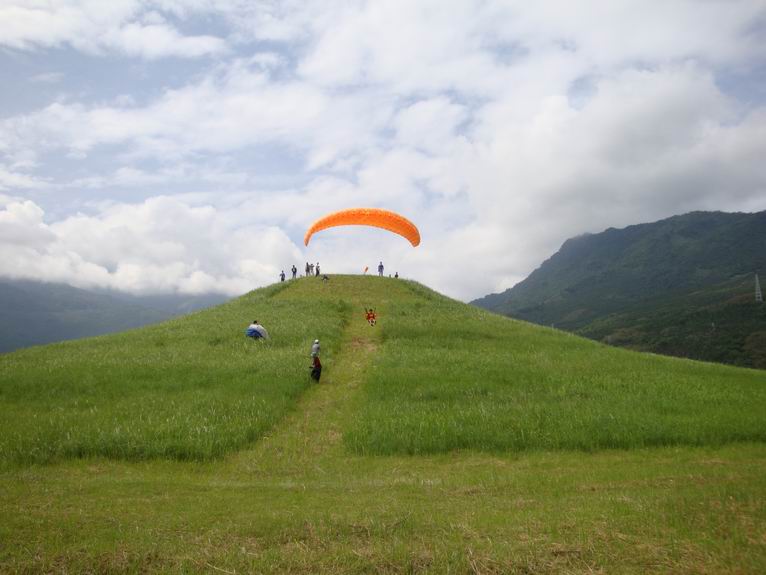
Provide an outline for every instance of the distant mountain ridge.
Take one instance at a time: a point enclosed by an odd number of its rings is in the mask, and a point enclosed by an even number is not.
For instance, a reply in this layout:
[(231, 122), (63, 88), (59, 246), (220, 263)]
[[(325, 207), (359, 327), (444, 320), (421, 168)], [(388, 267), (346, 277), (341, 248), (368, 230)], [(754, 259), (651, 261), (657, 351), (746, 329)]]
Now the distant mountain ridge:
[(766, 317), (763, 306), (755, 303), (754, 273), (766, 271), (766, 215), (765, 211), (753, 213), (696, 212), (620, 229), (610, 228), (601, 233), (585, 235), (567, 240), (558, 251), (522, 282), (500, 294), (492, 294), (471, 302), (480, 307), (539, 324), (550, 325), (606, 342), (642, 350), (749, 366), (766, 367)]
[(161, 321), (179, 315), (221, 303), (229, 298), (219, 295), (186, 296), (172, 295), (137, 296), (118, 292), (98, 292), (80, 289), (68, 285), (4, 279), (0, 279), (0, 353), (24, 347), (121, 331)]

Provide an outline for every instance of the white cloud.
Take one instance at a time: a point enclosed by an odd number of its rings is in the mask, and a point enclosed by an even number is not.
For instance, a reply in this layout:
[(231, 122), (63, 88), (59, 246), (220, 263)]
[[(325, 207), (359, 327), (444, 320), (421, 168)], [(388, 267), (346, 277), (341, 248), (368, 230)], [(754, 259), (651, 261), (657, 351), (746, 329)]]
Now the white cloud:
[[(16, 195), (67, 192), (49, 205), (86, 193), (117, 189), (141, 201), (104, 197), (92, 214), (64, 216), (48, 225), (32, 207), (6, 208), (7, 223), (34, 219), (34, 237), (5, 243), (0, 273), (63, 278), (134, 290), (237, 290), (273, 280), (280, 269), (302, 259), (320, 260), (327, 271), (356, 271), (383, 259), (390, 270), (419, 279), (452, 295), (467, 299), (507, 287), (523, 277), (572, 235), (661, 218), (693, 209), (766, 209), (766, 108), (724, 78), (746, 76), (766, 63), (766, 7), (761, 0), (646, 2), (490, 2), (421, 0), (388, 2), (199, 0), (121, 1), (114, 2), (7, 3), (0, 10), (0, 44), (28, 50), (67, 45), (96, 54), (113, 50), (154, 67), (161, 56), (217, 54), (216, 64), (147, 95), (138, 87), (124, 98), (80, 99), (76, 90), (40, 108), (0, 120), (0, 187)], [(356, 205), (375, 205), (400, 211), (420, 225), (424, 243), (417, 249), (380, 231), (334, 230), (302, 252), (295, 246), (308, 223), (325, 212)], [(281, 177), (300, 182), (286, 189), (262, 183)], [(197, 27), (208, 17), (219, 25), (214, 35)], [(183, 24), (194, 21), (198, 35), (183, 35)], [(158, 198), (172, 185), (183, 195)], [(46, 171), (46, 157), (54, 159), (55, 170)]]
[(92, 215), (78, 214), (51, 224), (45, 224), (43, 210), (31, 201), (9, 201), (0, 212), (0, 258), (3, 262), (1, 274), (6, 277), (65, 282), (80, 287), (106, 287), (140, 293), (165, 292), (195, 293), (216, 292), (236, 295), (274, 280), (287, 262), (300, 262), (300, 253), (283, 232), (272, 226), (252, 224), (245, 226), (237, 225), (236, 213), (222, 212), (209, 205), (193, 205), (170, 197), (156, 197), (139, 204), (113, 204)]
[(33, 75), (35, 76), (30, 77), (30, 81), (37, 83), (46, 84), (55, 84), (60, 82), (64, 79), (64, 74), (60, 72), (49, 72)]
[(53, 235), (43, 223), (43, 211), (31, 201), (8, 201), (0, 212), (0, 245), (20, 247), (24, 249), (29, 247), (34, 248), (44, 246), (53, 239)]
[(375, 92), (332, 96), (307, 83), (297, 81), (275, 82), (262, 69), (250, 69), (244, 61), (237, 60), (212, 72), (197, 82), (179, 89), (166, 91), (161, 98), (144, 107), (127, 105), (91, 106), (56, 102), (39, 111), (0, 121), (0, 148), (19, 148), (68, 149), (72, 157), (85, 158), (94, 147), (108, 145), (125, 145), (133, 155), (140, 157), (161, 157), (173, 160), (202, 152), (224, 152), (255, 145), (285, 144), (308, 154), (307, 165), (313, 169), (336, 161), (345, 154), (356, 154), (375, 144), (378, 132), (387, 125), (392, 114), (392, 103)]
[(188, 57), (197, 57), (209, 54), (219, 54), (226, 51), (225, 41), (212, 36), (195, 36), (187, 37), (180, 34), (173, 28), (164, 24), (156, 24), (144, 25), (132, 23), (111, 31), (104, 36), (104, 45), (130, 55), (153, 59), (171, 56)]
[(464, 106), (454, 104), (444, 97), (439, 97), (431, 99), (419, 101), (399, 112), (394, 122), (397, 143), (404, 146), (421, 149), (427, 152), (437, 153), (445, 151), (444, 147), (452, 144), (461, 123), (467, 119), (468, 114)]
[(0, 164), (0, 191), (7, 190), (40, 189), (46, 186), (47, 182), (37, 177), (20, 172), (11, 170)]
[[(469, 225), (474, 242), (452, 248), (449, 252), (469, 265), (474, 256), (488, 263), (492, 277), (522, 278), (569, 237), (588, 231), (597, 232), (611, 226), (620, 227), (698, 209), (766, 209), (766, 168), (755, 158), (766, 149), (766, 127), (764, 109), (740, 117), (733, 103), (721, 94), (708, 73), (686, 66), (653, 72), (626, 71), (601, 82), (594, 97), (581, 109), (572, 108), (563, 95), (541, 101), (534, 116), (519, 119), (512, 107), (488, 106), (476, 130), (487, 139), (475, 161), (469, 183), (471, 203), (480, 226)], [(496, 289), (509, 287), (509, 283), (497, 283)], [(501, 124), (504, 130), (492, 129)]]
[(139, 188), (153, 189), (182, 184), (189, 185), (200, 185), (204, 183), (238, 189), (248, 184), (252, 179), (248, 173), (227, 168), (224, 162), (223, 166), (182, 162), (181, 163), (169, 165), (158, 170), (150, 171), (128, 165), (118, 168), (112, 172), (105, 175), (95, 175), (75, 179), (65, 184), (59, 184), (70, 189), (90, 189)]
[(152, 59), (170, 56), (185, 57), (197, 57), (209, 54), (220, 54), (226, 50), (225, 42), (220, 38), (210, 35), (183, 36), (154, 11), (145, 11), (145, 3), (138, 0), (110, 0), (106, 2), (99, 0), (59, 0), (55, 2), (45, 2), (32, 0), (6, 0), (0, 7), (0, 45), (21, 50), (56, 47), (67, 45), (79, 50), (97, 54), (111, 51)]
[(766, 13), (766, 8), (760, 0), (716, 0), (700, 2), (696, 0), (680, 0), (649, 5), (641, 0), (624, 0), (620, 2), (605, 0), (593, 0), (575, 3), (548, 2), (493, 4), (492, 19), (499, 27), (510, 21), (515, 22), (513, 31), (530, 44), (564, 43), (590, 61), (603, 67), (622, 66), (639, 62), (671, 62), (690, 58), (719, 63), (730, 62), (765, 53), (763, 43), (749, 31)]

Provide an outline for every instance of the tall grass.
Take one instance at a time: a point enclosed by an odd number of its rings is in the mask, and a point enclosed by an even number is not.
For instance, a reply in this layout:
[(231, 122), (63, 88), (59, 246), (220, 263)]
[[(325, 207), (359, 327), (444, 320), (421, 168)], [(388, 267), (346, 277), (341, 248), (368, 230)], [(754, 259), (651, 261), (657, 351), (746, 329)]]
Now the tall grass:
[[(260, 437), (288, 412), (309, 384), (307, 355), (313, 338), (322, 338), (324, 364), (330, 375), (346, 321), (363, 321), (363, 307), (374, 306), (381, 313), (374, 333), (383, 337), (372, 364), (365, 368), (366, 378), (354, 417), (346, 423), (345, 443), (354, 453), (432, 453), (463, 449), (494, 451), (541, 449), (591, 450), (680, 444), (717, 445), (732, 441), (766, 441), (766, 373), (636, 353), (608, 347), (564, 333), (506, 319), (453, 301), (415, 283), (392, 279), (334, 276), (329, 282), (308, 278), (256, 291), (218, 307), (161, 324), (119, 334), (28, 349), (0, 356), (0, 464), (47, 462), (69, 457), (102, 456), (133, 460), (158, 457), (205, 460), (239, 449)], [(244, 328), (254, 318), (261, 320), (273, 336), (269, 342), (245, 339)]]
[(450, 300), (411, 283), (420, 301), (399, 303), (378, 327), (384, 331), (384, 343), (370, 374), (358, 414), (345, 435), (346, 444), (355, 452), (377, 454), (442, 452), (463, 449), (490, 451), (542, 449), (566, 449), (589, 450), (683, 444), (692, 445), (717, 445), (733, 441), (766, 441), (766, 372), (740, 369), (638, 353), (612, 348), (561, 332), (507, 319)]
[[(327, 297), (285, 298), (284, 284), (256, 291), (218, 307), (160, 324), (119, 334), (32, 348), (0, 356), (0, 463), (40, 463), (68, 457), (103, 456), (127, 459), (162, 457), (198, 460), (216, 457), (252, 442), (279, 420), (308, 385), (308, 354), (312, 340), (318, 336), (326, 342), (323, 352), (328, 359), (337, 351), (337, 343), (348, 314), (347, 303)], [(270, 341), (255, 341), (244, 337), (244, 328), (257, 317), (273, 335)]]

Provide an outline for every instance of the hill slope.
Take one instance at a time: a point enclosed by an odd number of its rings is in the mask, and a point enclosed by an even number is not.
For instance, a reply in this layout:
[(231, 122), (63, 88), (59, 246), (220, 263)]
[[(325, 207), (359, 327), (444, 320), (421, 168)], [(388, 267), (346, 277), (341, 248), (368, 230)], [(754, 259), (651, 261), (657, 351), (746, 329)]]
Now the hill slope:
[(695, 212), (649, 224), (643, 224), (570, 239), (525, 280), (503, 293), (490, 295), (472, 302), (480, 307), (543, 325), (551, 325), (607, 342), (643, 350), (754, 367), (766, 367), (766, 357), (762, 351), (766, 338), (766, 310), (754, 302), (754, 271), (766, 271), (766, 212), (743, 214)]
[[(309, 384), (305, 371), (307, 350), (315, 336), (323, 340), (330, 360), (343, 341), (344, 325), (361, 320), (364, 306), (375, 306), (381, 315), (377, 331), (382, 339), (375, 360), (366, 371), (364, 401), (342, 430), (349, 448), (362, 453), (433, 452), (456, 450), (592, 449), (677, 444), (719, 444), (731, 441), (766, 439), (766, 387), (762, 373), (626, 352), (556, 331), (499, 317), (444, 297), (411, 282), (390, 279), (334, 276), (328, 283), (310, 277), (256, 291), (223, 305), (164, 323), (119, 334), (19, 351), (0, 357), (0, 460), (25, 462), (94, 455), (134, 459), (157, 457), (208, 459), (240, 448), (262, 435), (287, 412)], [(272, 333), (272, 340), (258, 343), (243, 337), (242, 329), (256, 315)]]
[(135, 296), (113, 292), (101, 293), (80, 289), (64, 284), (54, 284), (15, 280), (0, 280), (0, 353), (34, 345), (117, 332), (164, 320), (183, 313), (187, 313), (226, 301), (224, 296)]
[[(766, 532), (765, 376), (762, 372), (635, 353), (493, 314), (447, 299), (415, 283), (383, 278), (332, 276), (329, 282), (308, 278), (259, 290), (217, 308), (130, 332), (18, 351), (0, 359), (0, 572), (329, 573), (571, 573), (764, 572), (766, 557), (761, 534)], [(308, 351), (314, 336), (321, 339), (325, 372), (319, 385), (308, 384)], [(256, 316), (272, 331), (271, 341), (245, 341), (242, 329)], [(377, 327), (367, 326), (362, 311), (372, 304), (380, 314)]]

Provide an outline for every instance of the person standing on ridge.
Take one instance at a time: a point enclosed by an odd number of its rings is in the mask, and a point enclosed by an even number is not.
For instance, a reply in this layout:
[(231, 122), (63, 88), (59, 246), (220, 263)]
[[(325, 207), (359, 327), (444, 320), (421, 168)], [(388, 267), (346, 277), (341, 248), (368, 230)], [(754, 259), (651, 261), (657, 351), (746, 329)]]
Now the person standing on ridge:
[(310, 273), (310, 265), (307, 261), (306, 263), (305, 268), (305, 273), (306, 277), (308, 277)]
[(297, 273), (297, 269), (295, 265), (293, 264), (291, 269), (292, 275), (292, 279), (296, 279)]
[(379, 264), (378, 269), (379, 276), (383, 277), (384, 267), (382, 260)]
[(316, 263), (315, 272), (315, 276), (318, 277), (319, 277), (320, 273), (320, 266), (319, 262)]
[(286, 277), (284, 270), (282, 270), (280, 274), (280, 281), (283, 282), (285, 281), (285, 277)]

